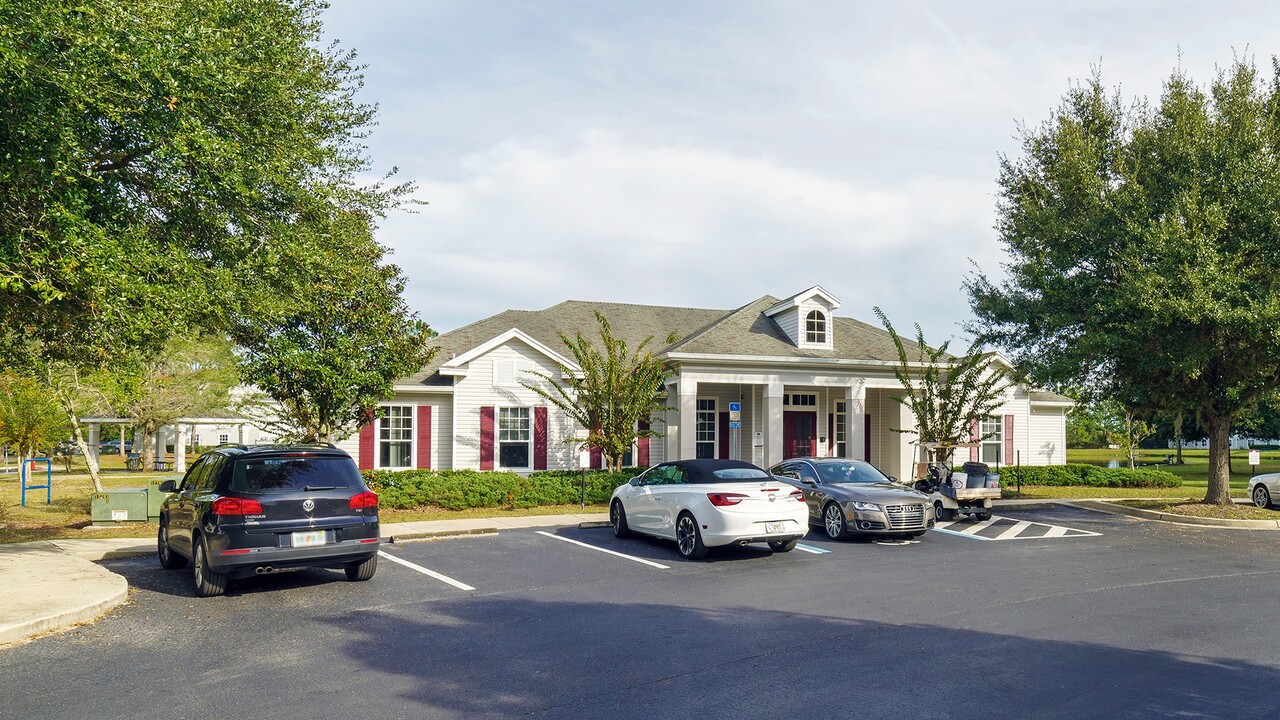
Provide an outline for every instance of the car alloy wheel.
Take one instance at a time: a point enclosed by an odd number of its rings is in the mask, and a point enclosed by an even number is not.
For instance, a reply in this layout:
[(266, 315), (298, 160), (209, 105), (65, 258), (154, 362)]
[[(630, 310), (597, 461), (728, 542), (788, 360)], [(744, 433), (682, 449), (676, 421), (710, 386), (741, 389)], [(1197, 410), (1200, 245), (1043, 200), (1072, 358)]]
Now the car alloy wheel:
[(842, 539), (848, 534), (847, 523), (843, 512), (836, 503), (829, 503), (824, 511), (824, 527), (828, 536), (832, 539)]
[(678, 517), (676, 530), (678, 550), (682, 556), (688, 559), (698, 559), (704, 557), (707, 553), (707, 549), (702, 541), (697, 523), (692, 515), (687, 512)]
[(610, 511), (610, 525), (616, 538), (626, 538), (631, 534), (627, 520), (625, 511), (620, 500), (616, 500), (611, 504)]
[(1252, 498), (1255, 505), (1260, 508), (1269, 508), (1271, 505), (1271, 500), (1267, 488), (1262, 485), (1258, 485), (1253, 491)]
[(196, 592), (199, 597), (210, 597), (224, 594), (227, 586), (227, 575), (210, 570), (207, 564), (207, 559), (203, 541), (199, 538), (193, 538), (193, 578)]
[(183, 567), (186, 563), (186, 560), (173, 551), (169, 543), (168, 525), (167, 520), (161, 520), (157, 541), (157, 553), (159, 561), (162, 567), (168, 569), (175, 569)]

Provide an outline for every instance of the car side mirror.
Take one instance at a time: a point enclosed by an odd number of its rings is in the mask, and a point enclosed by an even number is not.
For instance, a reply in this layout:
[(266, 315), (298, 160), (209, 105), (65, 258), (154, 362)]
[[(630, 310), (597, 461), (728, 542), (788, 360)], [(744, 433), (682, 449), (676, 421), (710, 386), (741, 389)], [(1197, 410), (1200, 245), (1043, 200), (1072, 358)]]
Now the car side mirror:
[(804, 478), (799, 479), (799, 481), (804, 484), (811, 487), (817, 487), (818, 483), (816, 480)]
[(887, 476), (890, 482), (897, 482), (897, 479), (895, 475), (889, 475)]
[(158, 491), (164, 493), (172, 493), (176, 491), (176, 482), (173, 480), (166, 480), (161, 483), (158, 488)]
[(639, 477), (634, 477), (630, 479), (629, 484), (633, 486), (640, 486), (644, 484), (644, 481)]

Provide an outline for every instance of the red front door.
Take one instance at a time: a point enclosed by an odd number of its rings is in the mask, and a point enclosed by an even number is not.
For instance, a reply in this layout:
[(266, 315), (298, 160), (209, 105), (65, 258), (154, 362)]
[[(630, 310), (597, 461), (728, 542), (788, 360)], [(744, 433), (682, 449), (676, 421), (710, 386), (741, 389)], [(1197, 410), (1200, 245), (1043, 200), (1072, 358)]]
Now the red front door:
[(784, 411), (783, 416), (784, 432), (783, 445), (784, 459), (813, 456), (816, 439), (817, 416), (815, 412), (793, 411)]

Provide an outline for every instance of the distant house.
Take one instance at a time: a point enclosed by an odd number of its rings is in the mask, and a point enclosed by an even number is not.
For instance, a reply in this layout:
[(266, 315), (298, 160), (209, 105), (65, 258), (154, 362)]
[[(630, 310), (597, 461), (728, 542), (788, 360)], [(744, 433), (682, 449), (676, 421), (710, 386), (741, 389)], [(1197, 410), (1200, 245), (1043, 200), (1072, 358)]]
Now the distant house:
[[(915, 459), (911, 436), (894, 430), (915, 427), (910, 411), (890, 398), (903, 392), (892, 371), (898, 357), (889, 335), (883, 329), (835, 314), (841, 302), (818, 285), (784, 299), (766, 295), (732, 310), (567, 301), (539, 311), (508, 310), (437, 337), (438, 357), (419, 372), (397, 382), (395, 397), (382, 405), (382, 417), (342, 444), (365, 469), (502, 469), (520, 472), (575, 468), (579, 451), (566, 441), (583, 432), (520, 381), (537, 379), (532, 370), (560, 378), (560, 366), (577, 369), (558, 335), (599, 338), (594, 312), (601, 312), (631, 348), (652, 335), (654, 352), (673, 364), (674, 376), (667, 386), (669, 411), (648, 421), (661, 435), (637, 440), (625, 464), (648, 466), (669, 459), (703, 457), (744, 459), (766, 467), (790, 457), (812, 455), (868, 459), (890, 475), (908, 477)], [(1065, 462), (1065, 414), (1074, 402), (1056, 394), (1021, 386), (1012, 388), (999, 412), (973, 430), (989, 437), (970, 456), (994, 464), (1061, 464)], [(590, 464), (600, 468), (604, 460), (596, 454)]]

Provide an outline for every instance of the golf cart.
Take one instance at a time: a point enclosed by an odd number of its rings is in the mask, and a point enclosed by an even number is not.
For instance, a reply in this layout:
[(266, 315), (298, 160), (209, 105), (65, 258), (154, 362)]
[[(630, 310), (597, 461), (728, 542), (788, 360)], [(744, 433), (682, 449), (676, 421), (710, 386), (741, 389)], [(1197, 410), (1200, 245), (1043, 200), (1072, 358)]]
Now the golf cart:
[(976, 462), (966, 462), (960, 472), (952, 471), (949, 460), (956, 448), (976, 447), (977, 443), (947, 444), (935, 442), (920, 442), (920, 454), (926, 458), (917, 464), (917, 479), (913, 488), (927, 495), (933, 500), (936, 521), (940, 522), (953, 520), (958, 515), (971, 515), (979, 521), (985, 521), (991, 518), (992, 501), (1001, 497), (999, 474), (991, 472), (987, 464)]

